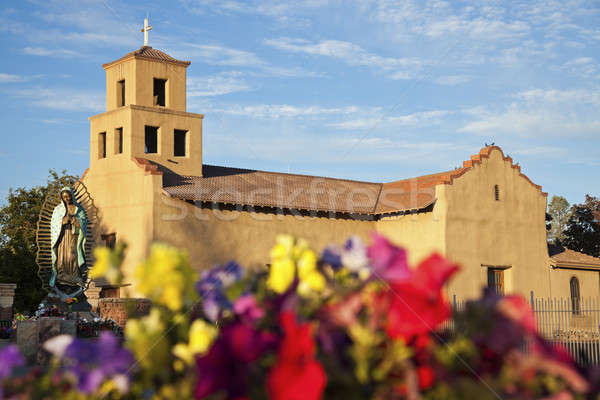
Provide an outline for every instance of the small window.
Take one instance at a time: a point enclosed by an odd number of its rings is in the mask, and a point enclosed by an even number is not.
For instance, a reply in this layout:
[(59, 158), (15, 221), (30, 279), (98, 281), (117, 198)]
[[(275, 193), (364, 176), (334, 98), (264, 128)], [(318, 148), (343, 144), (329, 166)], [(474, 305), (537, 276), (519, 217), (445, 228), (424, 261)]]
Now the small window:
[(101, 132), (100, 134), (99, 132), (98, 145), (98, 157), (101, 158), (106, 158), (106, 132)]
[(123, 128), (121, 127), (115, 129), (115, 154), (121, 154), (123, 151)]
[(572, 277), (570, 280), (570, 291), (571, 297), (572, 313), (576, 315), (580, 314), (580, 290), (579, 281), (577, 277)]
[(158, 127), (149, 126), (145, 126), (145, 153), (149, 154), (158, 153)]
[(101, 238), (104, 242), (104, 246), (110, 249), (114, 249), (116, 244), (116, 233), (111, 233), (109, 234), (103, 234), (102, 233)]
[(494, 196), (496, 201), (499, 201), (500, 199), (499, 185), (494, 185)]
[(494, 290), (497, 294), (504, 295), (504, 270), (497, 268), (488, 268), (488, 287)]
[(187, 131), (183, 130), (175, 130), (174, 133), (174, 156), (177, 157), (185, 157), (186, 155), (186, 141)]
[(117, 82), (117, 107), (121, 107), (126, 105), (125, 98), (125, 80), (121, 80)]
[(161, 106), (165, 106), (165, 95), (166, 81), (167, 80), (154, 78), (154, 89), (153, 93), (154, 97), (154, 105)]

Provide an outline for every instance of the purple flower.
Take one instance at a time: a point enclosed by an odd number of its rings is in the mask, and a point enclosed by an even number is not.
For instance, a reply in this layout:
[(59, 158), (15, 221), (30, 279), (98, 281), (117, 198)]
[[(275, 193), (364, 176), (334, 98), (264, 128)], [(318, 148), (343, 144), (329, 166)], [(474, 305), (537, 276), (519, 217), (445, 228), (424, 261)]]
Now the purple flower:
[(336, 245), (331, 245), (324, 249), (321, 255), (321, 262), (329, 265), (335, 270), (339, 270), (342, 266), (341, 255), (341, 250)]
[(323, 252), (321, 256), (321, 262), (330, 265), (335, 271), (343, 266), (349, 270), (356, 273), (369, 267), (369, 261), (367, 257), (367, 250), (362, 241), (358, 236), (351, 236), (345, 243), (343, 247), (332, 245), (328, 246)]
[(66, 362), (68, 370), (74, 374), (77, 379), (77, 385), (79, 390), (85, 393), (93, 393), (106, 379), (112, 379), (117, 385), (119, 389), (123, 392), (127, 391), (129, 379), (127, 375), (134, 362), (132, 354), (121, 346), (118, 340), (112, 333), (105, 331), (100, 334), (98, 341), (92, 342), (84, 341), (77, 339), (73, 339), (64, 352), (63, 358)]
[(242, 269), (236, 262), (230, 262), (225, 265), (216, 267), (204, 272), (196, 285), (197, 291), (202, 300), (202, 304), (204, 313), (207, 318), (212, 321), (216, 321), (220, 316), (223, 309), (232, 309), (232, 304), (225, 294), (225, 289), (230, 286), (238, 282), (242, 277)]
[(407, 262), (407, 256), (405, 250), (396, 246), (391, 243), (383, 236), (377, 234), (373, 234), (373, 244), (368, 248), (367, 252), (373, 266), (373, 272), (375, 276), (389, 282), (395, 282), (407, 280), (412, 276), (412, 272), (409, 268)]
[(10, 345), (0, 349), (0, 399), (4, 398), (3, 397), (2, 384), (2, 380), (10, 376), (14, 367), (16, 367), (24, 365), (25, 361), (21, 355), (17, 346), (15, 345)]
[(21, 355), (17, 346), (15, 345), (10, 345), (0, 349), (0, 381), (5, 378), (11, 375), (13, 368), (24, 365), (25, 361)]

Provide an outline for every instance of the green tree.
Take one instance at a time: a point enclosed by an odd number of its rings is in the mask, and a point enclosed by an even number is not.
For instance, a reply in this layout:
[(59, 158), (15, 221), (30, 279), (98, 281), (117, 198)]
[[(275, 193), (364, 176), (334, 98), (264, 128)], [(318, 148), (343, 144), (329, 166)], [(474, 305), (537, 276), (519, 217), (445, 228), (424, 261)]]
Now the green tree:
[(594, 256), (600, 257), (600, 199), (586, 194), (586, 198), (584, 203), (575, 205), (571, 208), (571, 215), (568, 221), (566, 230), (564, 232), (565, 236), (564, 245), (570, 249)]
[(0, 208), (0, 282), (17, 284), (14, 305), (16, 311), (24, 313), (32, 313), (46, 294), (42, 287), (42, 283), (38, 276), (38, 267), (36, 263), (37, 248), (36, 239), (37, 221), (46, 196), (52, 190), (59, 190), (60, 185), (68, 178), (65, 170), (60, 174), (50, 169), (46, 185), (27, 188), (10, 189), (5, 207)]
[(548, 235), (548, 241), (554, 242), (556, 244), (560, 244), (565, 238), (564, 232), (567, 227), (567, 225), (570, 215), (570, 205), (564, 197), (560, 196), (553, 196), (548, 205), (548, 213), (551, 217), (550, 228)]

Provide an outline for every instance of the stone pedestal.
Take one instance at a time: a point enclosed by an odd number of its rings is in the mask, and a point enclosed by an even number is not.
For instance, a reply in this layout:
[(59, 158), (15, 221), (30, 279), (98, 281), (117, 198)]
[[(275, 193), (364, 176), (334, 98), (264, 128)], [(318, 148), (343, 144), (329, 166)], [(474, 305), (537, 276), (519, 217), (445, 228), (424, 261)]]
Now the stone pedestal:
[(49, 355), (42, 347), (44, 342), (53, 337), (62, 334), (67, 334), (76, 337), (77, 329), (75, 320), (66, 320), (62, 318), (52, 317), (43, 317), (37, 320), (30, 320), (18, 321), (17, 326), (17, 344), (21, 353), (26, 359), (28, 363), (33, 364), (44, 365), (48, 363)]
[(98, 312), (98, 303), (100, 298), (100, 294), (102, 290), (102, 288), (96, 286), (95, 282), (92, 282), (89, 287), (86, 291), (87, 300), (91, 307), (91, 311), (94, 312)]
[(151, 303), (150, 299), (140, 298), (101, 298), (99, 301), (99, 314), (104, 319), (112, 319), (124, 329), (127, 319), (137, 317), (148, 314), (150, 309)]
[(13, 320), (13, 305), (15, 290), (17, 286), (16, 284), (12, 284), (0, 283), (0, 320)]

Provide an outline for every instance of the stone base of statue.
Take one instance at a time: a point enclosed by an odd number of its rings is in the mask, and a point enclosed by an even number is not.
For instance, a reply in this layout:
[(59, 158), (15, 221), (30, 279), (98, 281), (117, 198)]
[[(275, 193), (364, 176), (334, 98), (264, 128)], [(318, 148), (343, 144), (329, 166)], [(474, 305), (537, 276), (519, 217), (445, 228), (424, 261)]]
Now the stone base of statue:
[(91, 311), (92, 307), (87, 300), (87, 298), (81, 287), (77, 286), (64, 285), (59, 283), (58, 282), (41, 303), (42, 306), (47, 309), (56, 307), (61, 314), (64, 314), (70, 312), (82, 312)]
[(17, 344), (21, 353), (26, 359), (29, 364), (46, 365), (49, 361), (50, 356), (42, 347), (44, 342), (53, 337), (62, 334), (67, 334), (72, 336), (76, 336), (77, 332), (76, 320), (68, 320), (62, 317), (42, 317), (36, 320), (26, 320), (17, 322), (17, 331), (16, 338)]

